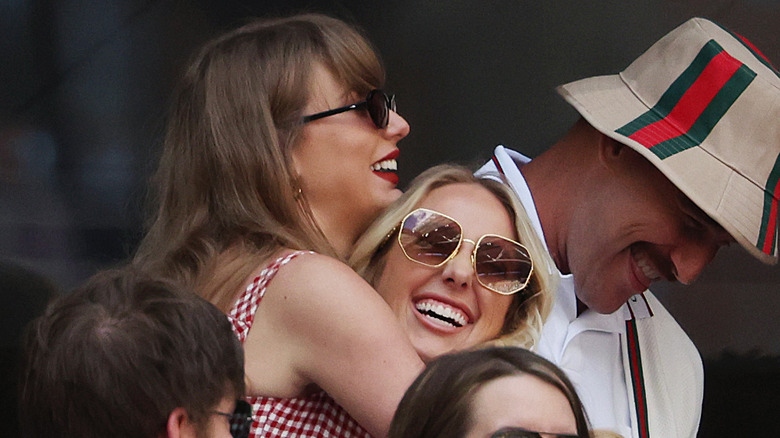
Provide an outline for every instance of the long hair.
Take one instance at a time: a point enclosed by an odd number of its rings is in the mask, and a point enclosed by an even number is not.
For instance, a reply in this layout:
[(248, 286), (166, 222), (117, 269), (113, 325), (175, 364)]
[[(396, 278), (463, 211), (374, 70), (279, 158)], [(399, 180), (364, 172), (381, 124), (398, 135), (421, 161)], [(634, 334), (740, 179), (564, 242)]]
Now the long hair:
[(515, 347), (492, 347), (476, 350), (443, 355), (431, 361), (406, 392), (399, 405), (391, 424), (388, 438), (459, 438), (467, 436), (472, 423), (473, 404), (476, 392), (487, 383), (499, 378), (523, 374), (529, 374), (555, 387), (566, 397), (574, 415), (578, 437), (589, 438), (587, 419), (580, 400), (572, 384), (558, 367), (530, 351)]
[(298, 186), (290, 158), (302, 128), (302, 112), (309, 99), (313, 65), (319, 63), (347, 88), (361, 94), (384, 85), (384, 70), (373, 48), (356, 29), (337, 19), (317, 14), (307, 14), (284, 18), (253, 21), (207, 43), (189, 65), (173, 98), (159, 166), (152, 180), (151, 204), (154, 210), (148, 223), (148, 231), (134, 258), (149, 270), (186, 284), (223, 310), (227, 310), (241, 285), (262, 260), (279, 248), (308, 249), (332, 256), (338, 256), (314, 220), (305, 198), (296, 194)]
[(211, 412), (224, 397), (239, 398), (245, 391), (243, 351), (227, 319), (215, 306), (173, 282), (156, 278), (130, 268), (102, 272), (93, 277), (83, 286), (52, 301), (43, 315), (31, 324), (25, 336), (25, 364), (20, 383), (20, 425), (25, 436), (78, 437), (151, 437), (163, 430), (170, 414), (176, 407), (182, 407), (197, 426), (206, 426)]
[(378, 218), (372, 224), (358, 241), (349, 260), (350, 266), (372, 285), (376, 284), (384, 269), (387, 254), (390, 247), (396, 241), (392, 238), (403, 218), (417, 207), (423, 198), (436, 188), (457, 183), (474, 184), (484, 187), (500, 201), (512, 219), (516, 230), (519, 242), (527, 247), (534, 265), (534, 272), (527, 287), (514, 295), (499, 338), (493, 342), (503, 345), (515, 345), (530, 348), (539, 338), (543, 324), (552, 307), (554, 293), (556, 286), (555, 279), (551, 274), (552, 261), (544, 246), (534, 230), (524, 209), (511, 188), (505, 184), (491, 179), (475, 177), (468, 168), (452, 165), (439, 165), (425, 171), (412, 181), (408, 190)]

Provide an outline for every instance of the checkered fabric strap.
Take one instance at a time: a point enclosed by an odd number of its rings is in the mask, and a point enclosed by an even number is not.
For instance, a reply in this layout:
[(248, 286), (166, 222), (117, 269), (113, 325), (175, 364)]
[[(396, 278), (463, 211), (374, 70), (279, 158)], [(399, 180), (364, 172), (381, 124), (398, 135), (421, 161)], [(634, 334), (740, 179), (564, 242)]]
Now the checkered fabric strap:
[(266, 291), (268, 285), (281, 267), (296, 257), (303, 254), (313, 254), (313, 251), (296, 251), (276, 259), (263, 270), (247, 287), (243, 293), (238, 299), (228, 314), (228, 318), (239, 341), (243, 343), (253, 323), (255, 314), (258, 306)]
[(280, 438), (285, 437), (308, 438), (371, 438), (370, 434), (357, 423), (352, 417), (325, 392), (320, 391), (304, 397), (294, 398), (248, 397), (248, 402), (253, 406), (254, 418), (253, 424), (250, 430), (250, 438)]

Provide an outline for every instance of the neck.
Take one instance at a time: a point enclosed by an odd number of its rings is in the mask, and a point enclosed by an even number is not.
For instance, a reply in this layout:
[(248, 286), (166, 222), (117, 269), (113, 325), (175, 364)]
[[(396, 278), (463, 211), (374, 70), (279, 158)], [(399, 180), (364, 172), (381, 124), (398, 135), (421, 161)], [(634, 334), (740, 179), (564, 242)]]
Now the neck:
[[(548, 250), (559, 271), (564, 274), (570, 273), (566, 256), (565, 231), (569, 215), (565, 199), (566, 186), (558, 176), (559, 169), (553, 169), (555, 160), (549, 155), (551, 151), (547, 151), (524, 166), (522, 172), (532, 194), (543, 231)], [(552, 179), (548, 175), (556, 175)]]
[(587, 305), (586, 305), (581, 301), (580, 301), (578, 297), (576, 300), (577, 310), (577, 316), (579, 316), (588, 309)]
[(338, 256), (344, 260), (349, 256), (355, 243), (364, 229), (365, 228), (352, 217), (342, 217), (338, 215), (330, 214), (323, 214), (323, 212), (313, 209), (312, 213), (316, 222)]
[(563, 138), (542, 154), (523, 167), (523, 174), (532, 193), (550, 254), (562, 274), (571, 274), (567, 253), (568, 235), (577, 210), (582, 206), (581, 202), (588, 199), (588, 175), (589, 145), (594, 137), (590, 131), (597, 132), (581, 121), (575, 125)]

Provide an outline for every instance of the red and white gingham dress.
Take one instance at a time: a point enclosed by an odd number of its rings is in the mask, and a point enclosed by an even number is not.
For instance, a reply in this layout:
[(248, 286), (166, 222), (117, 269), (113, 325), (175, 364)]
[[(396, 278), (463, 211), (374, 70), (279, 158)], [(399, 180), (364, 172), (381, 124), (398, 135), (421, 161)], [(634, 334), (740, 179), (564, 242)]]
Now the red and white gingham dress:
[[(334, 438), (338, 437), (353, 438), (372, 438), (369, 434), (340, 406), (324, 391), (320, 391), (305, 397), (295, 398), (247, 397), (247, 401), (253, 406), (254, 419), (250, 433), (251, 438), (267, 437)], [(229, 313), (228, 317), (239, 340), (243, 343), (252, 325), (255, 313), (269, 283), (282, 266), (299, 255), (313, 253), (310, 251), (296, 251), (275, 260), (258, 275), (238, 299)]]

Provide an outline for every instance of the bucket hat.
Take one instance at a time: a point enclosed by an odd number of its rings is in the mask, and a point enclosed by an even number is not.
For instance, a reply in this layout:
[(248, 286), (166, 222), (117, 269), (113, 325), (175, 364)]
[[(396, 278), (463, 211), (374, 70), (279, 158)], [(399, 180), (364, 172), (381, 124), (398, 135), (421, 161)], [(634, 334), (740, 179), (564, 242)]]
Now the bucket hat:
[(684, 23), (658, 41), (619, 74), (587, 78), (557, 87), (559, 93), (593, 126), (604, 134), (634, 149), (656, 166), (667, 178), (700, 208), (716, 221), (753, 255), (765, 263), (776, 264), (778, 259), (778, 198), (780, 191), (780, 74), (760, 52), (746, 39), (707, 19), (693, 18)]

